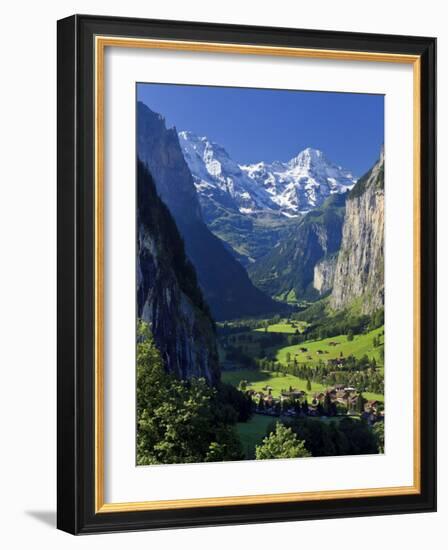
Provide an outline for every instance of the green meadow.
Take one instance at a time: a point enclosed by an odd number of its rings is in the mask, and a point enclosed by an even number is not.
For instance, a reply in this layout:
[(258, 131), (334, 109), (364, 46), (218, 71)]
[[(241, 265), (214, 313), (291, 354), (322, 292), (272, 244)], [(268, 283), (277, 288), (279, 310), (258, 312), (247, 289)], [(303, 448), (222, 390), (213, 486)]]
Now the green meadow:
[(268, 416), (258, 414), (254, 414), (251, 419), (246, 422), (237, 423), (237, 430), (243, 449), (246, 458), (251, 459), (255, 458), (255, 449), (256, 445), (260, 444), (267, 433), (269, 428), (274, 425), (278, 419)]
[(292, 324), (285, 321), (280, 323), (270, 325), (265, 328), (259, 328), (255, 329), (255, 332), (263, 332), (278, 333), (295, 334), (297, 330), (301, 334), (307, 325), (307, 323), (303, 321), (296, 321)]
[[(374, 347), (373, 342), (374, 337), (379, 337), (381, 345), (385, 342), (382, 334), (384, 331), (384, 327), (380, 327), (365, 334), (354, 335), (352, 341), (349, 341), (346, 335), (341, 335), (319, 340), (309, 341), (296, 345), (279, 348), (276, 353), (276, 359), (282, 363), (287, 363), (287, 354), (289, 353), (292, 360), (296, 358), (299, 363), (318, 363), (319, 359), (326, 360), (340, 357), (341, 353), (346, 357), (352, 355), (359, 359), (366, 354), (370, 359), (375, 358), (379, 365), (382, 363), (380, 352), (381, 347)], [(306, 348), (307, 352), (301, 352), (299, 348)], [(320, 354), (319, 351), (324, 353)]]
[[(272, 389), (272, 396), (279, 397), (282, 390), (288, 390), (290, 386), (296, 389), (307, 392), (307, 381), (293, 375), (279, 372), (262, 371), (247, 369), (239, 369), (235, 370), (222, 372), (222, 381), (228, 383), (237, 387), (241, 380), (245, 380), (251, 385), (247, 388), (257, 391), (261, 391), (268, 386)], [(363, 392), (363, 396), (369, 400), (373, 400), (384, 401), (384, 395), (369, 392)], [(325, 391), (327, 386), (311, 381), (311, 395), (316, 392)]]

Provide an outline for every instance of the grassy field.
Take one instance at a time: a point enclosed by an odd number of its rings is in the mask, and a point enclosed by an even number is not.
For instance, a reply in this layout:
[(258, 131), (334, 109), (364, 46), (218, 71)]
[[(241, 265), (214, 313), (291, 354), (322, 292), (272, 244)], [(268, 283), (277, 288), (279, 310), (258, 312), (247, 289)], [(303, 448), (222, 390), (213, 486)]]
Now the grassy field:
[[(373, 347), (373, 337), (379, 337), (382, 345), (384, 328), (380, 327), (366, 334), (354, 335), (353, 340), (348, 342), (346, 334), (315, 341), (309, 341), (296, 345), (273, 348), (269, 348), (269, 354), (279, 362), (286, 365), (289, 353), (289, 360), (297, 359), (298, 363), (305, 363), (310, 366), (317, 365), (320, 360), (325, 361), (339, 357), (341, 353), (346, 357), (350, 355), (360, 358), (365, 355), (376, 359), (379, 368), (382, 368), (380, 356), (380, 347)], [(228, 371), (223, 371), (222, 376), (223, 381), (238, 387), (240, 380), (248, 380), (251, 384), (250, 388), (260, 392), (268, 385), (272, 387), (272, 392), (274, 396), (280, 395), (281, 390), (286, 390), (291, 386), (296, 389), (306, 391), (307, 381), (289, 374), (245, 369), (239, 369)], [(260, 356), (260, 342), (263, 337), (263, 329), (244, 334), (253, 336), (250, 342), (245, 341), (238, 344), (244, 352), (254, 357)], [(281, 332), (290, 333), (292, 328), (288, 323), (284, 322), (269, 326), (269, 332)], [(362, 392), (365, 399), (384, 401), (384, 395), (369, 392)], [(311, 393), (325, 390), (327, 386), (311, 382)], [(306, 348), (307, 352), (301, 352), (299, 348)], [(325, 352), (318, 354), (318, 350)]]
[[(300, 390), (307, 391), (306, 388), (307, 381), (292, 375), (266, 371), (260, 371), (245, 369), (241, 369), (233, 371), (222, 372), (222, 381), (237, 386), (241, 380), (246, 380), (252, 384), (248, 388), (258, 391), (262, 391), (268, 384), (272, 389), (272, 395), (277, 398), (283, 390), (288, 390), (289, 386), (293, 387)], [(321, 391), (327, 387), (320, 384), (311, 382), (311, 393)]]
[(276, 419), (271, 417), (258, 414), (254, 414), (252, 418), (247, 422), (237, 424), (237, 431), (240, 438), (245, 456), (248, 459), (253, 459), (255, 456), (255, 446), (261, 443), (266, 435), (268, 428), (276, 422)]
[(307, 325), (307, 323), (303, 321), (295, 321), (293, 326), (285, 321), (280, 323), (269, 325), (265, 331), (265, 328), (256, 328), (254, 332), (267, 332), (278, 333), (295, 334), (297, 329), (301, 333)]
[(291, 289), (293, 290), (283, 292), (276, 297), (276, 299), (282, 302), (285, 302), (289, 304), (294, 304), (298, 303), (298, 301), (296, 295), (295, 290)]
[[(286, 363), (288, 352), (292, 359), (297, 358), (298, 362), (313, 362), (317, 363), (319, 359), (326, 360), (339, 357), (341, 352), (345, 357), (352, 355), (359, 358), (366, 354), (370, 358), (375, 358), (378, 363), (381, 363), (380, 356), (380, 347), (373, 347), (373, 338), (380, 335), (384, 330), (383, 326), (366, 334), (354, 335), (353, 341), (348, 341), (346, 335), (342, 335), (315, 341), (307, 341), (302, 344), (284, 347), (277, 350), (276, 359), (282, 363)], [(316, 352), (319, 350), (329, 352), (320, 355)], [(306, 348), (307, 352), (300, 352), (300, 348)], [(334, 346), (329, 344), (330, 342), (339, 344)], [(381, 335), (381, 343), (383, 343), (383, 338)], [(307, 358), (312, 356), (312, 360)]]
[[(289, 374), (277, 373), (273, 372), (244, 369), (237, 369), (239, 370), (227, 371), (222, 372), (222, 381), (237, 386), (241, 380), (246, 380), (252, 384), (248, 388), (258, 391), (262, 391), (268, 384), (272, 389), (272, 395), (277, 398), (283, 390), (287, 390), (291, 386), (296, 389), (307, 392), (306, 387), (307, 381)], [(363, 392), (363, 396), (369, 400), (375, 400), (384, 401), (384, 396), (380, 394), (376, 394), (369, 392)], [(318, 392), (326, 390), (327, 386), (313, 382), (311, 384), (311, 393)]]

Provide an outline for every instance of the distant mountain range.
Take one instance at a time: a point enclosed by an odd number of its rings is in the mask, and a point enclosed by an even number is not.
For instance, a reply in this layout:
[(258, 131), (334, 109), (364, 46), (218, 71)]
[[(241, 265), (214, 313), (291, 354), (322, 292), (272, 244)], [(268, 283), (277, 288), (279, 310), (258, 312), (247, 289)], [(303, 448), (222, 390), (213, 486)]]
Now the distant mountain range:
[(330, 195), (344, 193), (351, 189), (357, 181), (351, 172), (328, 160), (322, 151), (311, 148), (307, 148), (287, 162), (276, 161), (272, 163), (260, 162), (254, 164), (242, 165), (233, 160), (222, 146), (213, 142), (206, 137), (199, 137), (188, 131), (179, 132), (179, 137), (184, 156), (193, 176), (196, 189), (206, 212), (211, 201), (220, 206), (244, 214), (256, 214), (262, 212), (273, 212), (288, 217), (296, 217), (321, 206)]
[(318, 299), (321, 295), (332, 294), (330, 302), (334, 309), (348, 307), (355, 299), (362, 302), (361, 311), (370, 312), (382, 307), (384, 287), (383, 278), (383, 194), (384, 152), (370, 171), (358, 180), (352, 173), (329, 160), (322, 151), (308, 147), (287, 162), (261, 162), (245, 165), (239, 164), (230, 157), (225, 148), (207, 138), (185, 131), (179, 133), (180, 144), (192, 175), (205, 220), (212, 232), (225, 242), (238, 260), (245, 266), (253, 283), (267, 295), (283, 301)]

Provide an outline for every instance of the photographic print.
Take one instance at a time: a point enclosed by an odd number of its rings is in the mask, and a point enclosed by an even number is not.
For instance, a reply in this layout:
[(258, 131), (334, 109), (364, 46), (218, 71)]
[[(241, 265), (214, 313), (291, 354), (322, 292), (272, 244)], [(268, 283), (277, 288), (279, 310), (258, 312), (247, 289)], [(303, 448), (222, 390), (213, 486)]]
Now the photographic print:
[(436, 159), (435, 112), (436, 42), (435, 38), (77, 15), (58, 22), (58, 528), (75, 534), (436, 511)]
[(384, 393), (384, 204), (384, 95), (137, 83), (137, 428), (137, 465), (371, 454), (384, 453), (385, 406)]

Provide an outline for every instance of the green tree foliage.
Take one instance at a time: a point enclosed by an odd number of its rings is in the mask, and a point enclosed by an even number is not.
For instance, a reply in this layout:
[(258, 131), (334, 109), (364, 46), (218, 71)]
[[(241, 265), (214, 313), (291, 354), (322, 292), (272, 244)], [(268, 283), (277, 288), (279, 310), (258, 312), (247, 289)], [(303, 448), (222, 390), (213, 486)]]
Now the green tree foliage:
[(335, 416), (337, 413), (337, 409), (336, 404), (331, 398), (331, 394), (327, 391), (324, 398), (324, 402), (323, 406), (325, 415), (330, 416)]
[(375, 454), (379, 452), (378, 448), (377, 439), (369, 426), (364, 421), (345, 418), (338, 422), (334, 421), (327, 424), (322, 422), (317, 422), (313, 420), (301, 419), (288, 420), (287, 425), (296, 435), (298, 439), (305, 442), (305, 447), (314, 457), (323, 456), (332, 456), (366, 454)]
[(353, 330), (349, 330), (347, 334), (347, 340), (349, 341), (353, 341), (354, 337), (354, 335)]
[(256, 447), (256, 460), (266, 459), (309, 457), (310, 454), (305, 447), (303, 441), (300, 441), (291, 429), (278, 422), (274, 431), (270, 433), (268, 437), (263, 440), (262, 444)]
[(303, 341), (307, 340), (327, 338), (343, 334), (348, 334), (350, 330), (355, 334), (361, 334), (379, 327), (382, 323), (378, 324), (384, 317), (384, 310), (379, 310), (372, 315), (357, 315), (350, 311), (342, 311), (329, 315), (326, 309), (328, 302), (326, 297), (313, 304), (304, 311), (291, 314), (295, 319), (308, 322), (309, 326), (306, 329), (306, 334), (302, 334)]
[(363, 396), (362, 393), (359, 393), (357, 397), (356, 404), (356, 408), (357, 412), (362, 413), (364, 412), (364, 408), (365, 406), (366, 400)]
[(371, 318), (369, 325), (369, 330), (373, 330), (383, 325), (384, 323), (384, 308), (381, 308), (372, 313)]
[(252, 415), (254, 404), (252, 398), (245, 393), (239, 390), (230, 384), (221, 382), (216, 386), (217, 396), (217, 400), (219, 404), (220, 412), (221, 416), (229, 423), (248, 421)]
[(373, 432), (376, 438), (378, 447), (378, 452), (380, 453), (384, 453), (384, 423), (383, 421), (379, 421), (374, 424), (373, 428)]
[(138, 330), (137, 357), (137, 461), (138, 465), (177, 463), (187, 463), (220, 460), (234, 460), (242, 458), (241, 448), (235, 431), (230, 422), (236, 420), (234, 408), (233, 415), (219, 405), (217, 390), (208, 385), (204, 379), (179, 380), (165, 372), (161, 356), (155, 344), (148, 324), (139, 321)]

